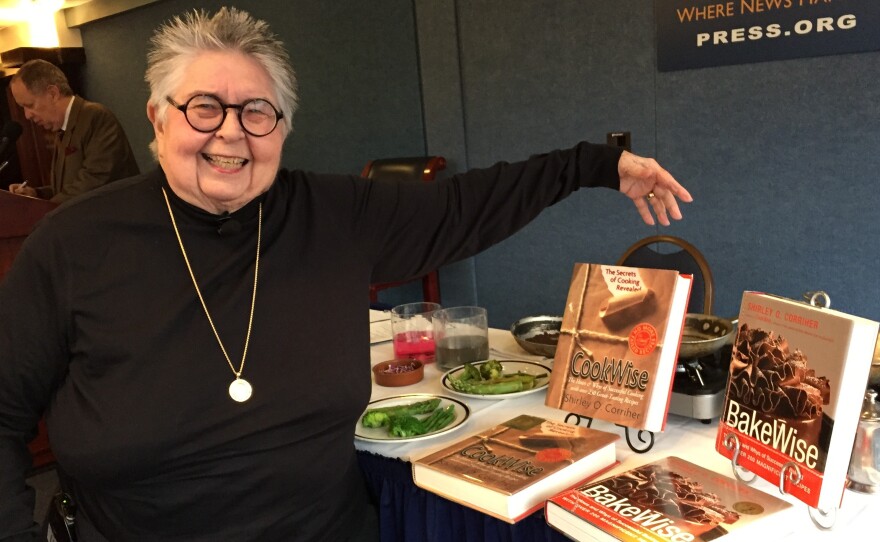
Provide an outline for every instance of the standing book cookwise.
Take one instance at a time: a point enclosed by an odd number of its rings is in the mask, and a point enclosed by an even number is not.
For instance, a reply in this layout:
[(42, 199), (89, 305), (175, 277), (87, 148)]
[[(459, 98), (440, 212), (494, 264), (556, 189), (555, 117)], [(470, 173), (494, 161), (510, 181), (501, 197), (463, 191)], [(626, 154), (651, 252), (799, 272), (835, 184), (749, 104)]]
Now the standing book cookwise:
[(796, 509), (789, 503), (736, 480), (676, 457), (667, 457), (562, 493), (548, 500), (545, 511), (548, 524), (576, 540), (644, 542), (693, 541), (721, 540), (727, 542), (744, 539), (765, 540), (791, 532), (797, 523), (791, 516)]
[(739, 442), (738, 465), (779, 486), (782, 467), (788, 465), (784, 490), (812, 507), (826, 512), (839, 506), (846, 480), (846, 476), (878, 333), (878, 323), (833, 310), (762, 293), (745, 292), (742, 299), (738, 330), (734, 343), (727, 390), (716, 440), (716, 450), (731, 459)]
[(615, 442), (620, 438), (615, 434), (527, 415), (521, 415), (506, 422), (457, 442), (443, 449), (413, 462), (413, 478), (417, 486), (510, 523), (515, 522), (541, 508), (547, 498), (576, 485), (616, 464)]
[(575, 266), (562, 321), (561, 330), (546, 398), (546, 405), (573, 413), (641, 430), (661, 431), (665, 426), (674, 374), (693, 277), (677, 271), (579, 263)]

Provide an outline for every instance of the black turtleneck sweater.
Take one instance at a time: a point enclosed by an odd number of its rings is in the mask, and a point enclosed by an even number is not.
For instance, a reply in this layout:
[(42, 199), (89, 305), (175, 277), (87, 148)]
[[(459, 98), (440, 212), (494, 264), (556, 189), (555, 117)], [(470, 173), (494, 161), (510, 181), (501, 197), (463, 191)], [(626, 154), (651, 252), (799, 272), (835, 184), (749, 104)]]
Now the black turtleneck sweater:
[[(29, 237), (0, 289), (0, 540), (32, 540), (33, 493), (23, 483), (30, 459), (24, 444), (33, 437), (37, 420), (45, 414), (53, 451), (71, 481), (83, 531), (115, 541), (342, 540), (358, 530), (369, 508), (353, 445), (353, 430), (371, 395), (367, 284), (412, 276), (474, 254), (511, 235), (544, 209), (582, 186), (618, 187), (618, 149), (584, 144), (512, 164), (503, 163), (431, 183), (394, 183), (282, 170), (270, 190), (228, 217), (213, 215), (183, 202), (169, 189), (161, 170), (111, 184), (71, 202), (50, 213)], [(241, 404), (231, 400), (226, 390), (234, 377), (208, 323), (183, 260), (161, 191), (166, 188), (187, 254), (220, 337), (236, 369), (241, 360), (251, 305), (259, 207), (264, 211), (255, 314), (243, 375), (253, 386), (253, 398)]]

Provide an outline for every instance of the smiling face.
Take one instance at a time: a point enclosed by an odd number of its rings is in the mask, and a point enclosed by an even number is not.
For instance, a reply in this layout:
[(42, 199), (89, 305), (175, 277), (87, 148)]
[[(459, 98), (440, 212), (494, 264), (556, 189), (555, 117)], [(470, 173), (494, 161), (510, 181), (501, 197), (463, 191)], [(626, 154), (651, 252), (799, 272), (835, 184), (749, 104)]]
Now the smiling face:
[[(233, 212), (269, 189), (279, 168), (285, 129), (281, 123), (268, 135), (259, 138), (249, 135), (243, 130), (236, 110), (230, 108), (222, 125), (214, 133), (202, 133), (192, 128), (181, 111), (169, 106), (165, 120), (159, 119), (154, 104), (148, 104), (148, 115), (154, 127), (159, 160), (172, 190), (185, 201), (212, 213)], [(255, 98), (265, 99), (274, 104), (278, 104), (269, 75), (259, 62), (243, 54), (235, 52), (206, 52), (198, 55), (184, 70), (179, 85), (170, 97), (178, 104), (184, 104), (193, 96), (205, 94), (216, 96), (225, 104), (240, 104)]]

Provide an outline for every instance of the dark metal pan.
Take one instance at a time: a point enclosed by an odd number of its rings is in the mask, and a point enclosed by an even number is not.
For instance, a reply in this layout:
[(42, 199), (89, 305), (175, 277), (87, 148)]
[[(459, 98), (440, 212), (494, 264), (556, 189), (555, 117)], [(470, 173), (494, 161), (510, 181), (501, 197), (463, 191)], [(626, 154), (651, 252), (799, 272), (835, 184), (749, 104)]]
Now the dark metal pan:
[(523, 349), (532, 354), (552, 358), (555, 354), (562, 321), (562, 316), (539, 315), (523, 318), (513, 323), (510, 330), (516, 341)]
[(679, 358), (692, 359), (714, 354), (723, 347), (732, 343), (737, 325), (737, 320), (730, 320), (711, 315), (694, 313), (690, 313), (685, 316), (685, 323), (679, 350)]

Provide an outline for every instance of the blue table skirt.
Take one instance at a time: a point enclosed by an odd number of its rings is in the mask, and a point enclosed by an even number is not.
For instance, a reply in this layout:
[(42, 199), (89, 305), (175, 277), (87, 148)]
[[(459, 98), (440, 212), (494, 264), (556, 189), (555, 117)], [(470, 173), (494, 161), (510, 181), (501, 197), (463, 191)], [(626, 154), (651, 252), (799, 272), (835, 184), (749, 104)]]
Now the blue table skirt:
[(567, 538), (547, 525), (542, 509), (512, 525), (419, 488), (412, 481), (411, 463), (359, 451), (358, 456), (367, 485), (379, 511), (381, 542), (566, 542)]

